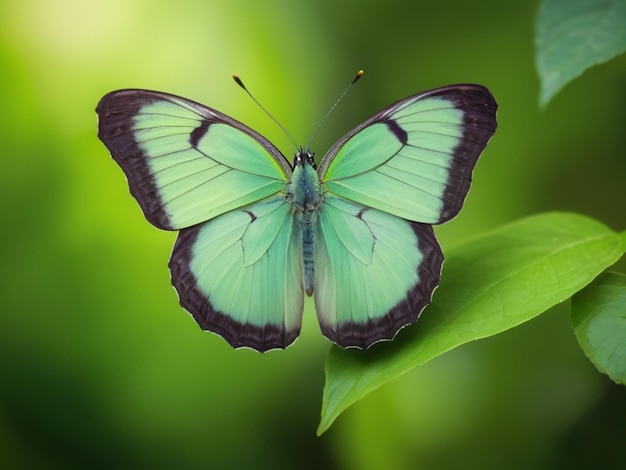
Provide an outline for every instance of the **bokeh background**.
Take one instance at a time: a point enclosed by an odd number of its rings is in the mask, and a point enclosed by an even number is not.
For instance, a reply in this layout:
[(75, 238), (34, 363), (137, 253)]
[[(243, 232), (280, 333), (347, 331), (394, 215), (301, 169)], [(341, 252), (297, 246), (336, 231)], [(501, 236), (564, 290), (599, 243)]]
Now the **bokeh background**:
[(305, 144), (318, 122), (359, 67), (366, 75), (333, 113), (312, 145), (319, 156), (346, 131), (392, 101), (425, 89), (461, 81), (487, 84), (499, 102), (499, 129), (479, 163), (467, 204), (457, 219), (437, 230), (445, 250), (471, 237), (522, 216), (548, 210), (570, 210), (590, 215), (619, 230), (625, 229), (626, 173), (626, 61), (623, 56), (585, 73), (542, 110), (538, 106), (539, 85), (534, 66), (534, 20), (539, 2), (490, 0), (433, 2), (420, 1), (154, 0), (4, 0), (0, 5), (0, 217), (0, 467), (5, 468), (246, 468), (267, 469), (298, 468), (353, 469), (456, 468), (511, 469), (600, 468), (626, 462), (626, 392), (595, 371), (576, 344), (565, 304), (512, 331), (459, 348), (383, 387), (348, 410), (323, 437), (315, 437), (321, 402), (324, 360), (330, 345), (319, 333), (311, 302), (307, 305), (302, 336), (290, 349), (263, 354), (230, 348), (220, 337), (202, 332), (180, 306), (168, 280), (167, 261), (176, 234), (157, 231), (144, 220), (122, 174), (96, 136), (95, 106), (102, 95), (116, 88), (138, 87), (171, 92), (203, 102), (253, 126), (289, 155), (295, 150), (281, 130), (230, 80), (238, 72), (260, 101), (286, 126), (297, 141)]

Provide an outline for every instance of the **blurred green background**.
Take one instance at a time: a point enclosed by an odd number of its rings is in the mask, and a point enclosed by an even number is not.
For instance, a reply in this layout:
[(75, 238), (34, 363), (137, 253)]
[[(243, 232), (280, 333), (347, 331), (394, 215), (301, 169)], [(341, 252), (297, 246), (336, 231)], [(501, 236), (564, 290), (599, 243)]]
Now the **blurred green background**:
[(570, 85), (543, 110), (538, 108), (538, 81), (534, 67), (533, 25), (538, 3), (493, 0), (434, 2), (316, 0), (312, 2), (235, 0), (228, 2), (189, 0), (4, 0), (0, 5), (0, 133), (2, 141), (0, 275), (0, 363), (1, 367), (0, 464), (3, 468), (252, 468), (263, 469), (304, 468), (349, 469), (458, 468), (508, 469), (597, 468), (626, 462), (626, 392), (595, 371), (576, 344), (565, 304), (506, 334), (458, 348), (356, 403), (321, 439), (314, 436), (319, 415), (325, 356), (330, 346), (319, 332), (311, 303), (307, 305), (302, 336), (291, 348), (262, 355), (248, 350), (233, 351), (220, 337), (203, 332), (179, 306), (169, 279), (167, 260), (176, 235), (150, 227), (129, 194), (124, 177), (96, 136), (95, 106), (102, 95), (116, 88), (137, 87), (170, 92), (203, 102), (249, 124), (291, 155), (294, 150), (286, 137), (229, 78), (237, 72), (261, 102), (304, 144), (320, 119), (359, 67), (367, 73), (323, 127), (313, 146), (319, 156), (347, 130), (391, 102), (424, 89), (463, 81), (487, 84), (499, 102), (499, 129), (478, 165), (465, 208), (456, 220), (437, 229), (444, 250), (488, 229), (529, 214), (547, 210), (573, 210), (592, 216), (619, 230), (625, 229), (626, 60), (624, 56), (590, 71)]

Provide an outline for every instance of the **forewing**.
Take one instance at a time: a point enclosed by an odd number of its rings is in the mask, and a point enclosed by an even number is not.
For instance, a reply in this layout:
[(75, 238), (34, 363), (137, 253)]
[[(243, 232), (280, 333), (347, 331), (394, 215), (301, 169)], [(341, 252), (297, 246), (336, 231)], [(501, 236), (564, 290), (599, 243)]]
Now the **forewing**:
[(219, 334), (234, 347), (247, 347), (260, 351), (287, 347), (299, 335), (303, 307), (302, 262), (298, 232), (293, 225), (292, 205), (279, 196), (275, 196), (219, 216), (203, 224), (182, 230), (177, 239), (170, 261), (172, 281), (179, 295), (181, 305), (191, 313), (202, 329)]
[(455, 85), (427, 91), (402, 100), (382, 110), (340, 139), (322, 159), (318, 171), (324, 190), (364, 205), (413, 221), (431, 224), (447, 221), (458, 213), (469, 190), (472, 172), (477, 160), (496, 128), (496, 102), (487, 88), (477, 85)]
[(431, 226), (407, 221), (384, 212), (329, 195), (320, 209), (315, 251), (314, 289), (316, 308), (322, 333), (341, 347), (367, 348), (378, 341), (392, 339), (401, 328), (416, 321), (421, 312), (430, 301), (433, 293), (439, 282), (443, 257)]
[(142, 90), (121, 90), (110, 93), (103, 97), (96, 109), (99, 120), (99, 137), (126, 174), (131, 192), (139, 203), (147, 219), (157, 227), (165, 229), (179, 229), (197, 224), (234, 209), (259, 200), (280, 191), (291, 176), (290, 165), (276, 148), (259, 134), (235, 120), (217, 111), (186, 99), (164, 93)]

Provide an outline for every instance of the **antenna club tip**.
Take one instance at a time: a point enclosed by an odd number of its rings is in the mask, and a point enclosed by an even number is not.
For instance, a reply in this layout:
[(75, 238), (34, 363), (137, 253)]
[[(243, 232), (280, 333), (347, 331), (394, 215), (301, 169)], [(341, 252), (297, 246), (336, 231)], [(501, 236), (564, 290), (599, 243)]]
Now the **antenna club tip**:
[(237, 74), (232, 74), (232, 77), (233, 79), (241, 88), (246, 89), (245, 86), (240, 78)]
[(355, 83), (363, 76), (364, 72), (361, 68), (360, 70), (358, 70), (352, 82), (353, 85)]

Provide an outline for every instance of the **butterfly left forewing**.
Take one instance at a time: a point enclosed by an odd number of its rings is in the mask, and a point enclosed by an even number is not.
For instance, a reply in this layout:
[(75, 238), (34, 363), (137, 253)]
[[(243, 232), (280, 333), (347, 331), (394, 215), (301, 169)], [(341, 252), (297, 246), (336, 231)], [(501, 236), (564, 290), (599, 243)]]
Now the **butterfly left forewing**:
[(99, 136), (126, 174), (131, 192), (138, 202), (148, 220), (157, 227), (165, 229), (178, 229), (190, 226), (276, 193), (283, 189), (291, 174), (290, 165), (275, 147), (259, 134), (235, 120), (215, 110), (181, 97), (159, 92), (129, 89), (112, 92), (104, 96), (97, 107), (99, 122)]
[(401, 328), (416, 321), (423, 308), (430, 302), (433, 292), (439, 282), (443, 257), (431, 226), (410, 222), (381, 211), (363, 206), (328, 194), (319, 212), (319, 230), (316, 237), (314, 287), (316, 308), (322, 333), (331, 340), (342, 347), (366, 348), (379, 341), (392, 339)]
[(172, 282), (179, 294), (181, 305), (190, 312), (202, 328), (219, 334), (234, 347), (247, 347), (260, 351), (286, 347), (294, 341), (300, 331), (303, 302), (301, 247), (293, 227), (292, 207), (282, 196), (273, 196), (256, 203), (224, 214), (197, 226), (181, 230), (170, 260)]
[(376, 114), (349, 133), (330, 149), (321, 162), (318, 170), (326, 191), (367, 206), (379, 209), (409, 220), (430, 224), (443, 222), (455, 216), (460, 209), (469, 189), (472, 172), (477, 160), (496, 128), (496, 103), (490, 92), (484, 87), (477, 85), (455, 85), (423, 92), (395, 103)]

